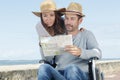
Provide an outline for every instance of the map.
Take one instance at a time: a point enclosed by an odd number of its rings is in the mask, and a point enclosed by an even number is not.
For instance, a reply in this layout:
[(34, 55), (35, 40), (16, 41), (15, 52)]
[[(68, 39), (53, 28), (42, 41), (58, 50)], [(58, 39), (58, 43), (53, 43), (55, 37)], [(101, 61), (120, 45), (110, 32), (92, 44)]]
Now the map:
[(40, 37), (41, 46), (44, 54), (44, 56), (51, 56), (58, 55), (64, 52), (64, 47), (67, 45), (73, 45), (72, 39), (72, 35), (57, 35), (59, 36), (49, 37)]

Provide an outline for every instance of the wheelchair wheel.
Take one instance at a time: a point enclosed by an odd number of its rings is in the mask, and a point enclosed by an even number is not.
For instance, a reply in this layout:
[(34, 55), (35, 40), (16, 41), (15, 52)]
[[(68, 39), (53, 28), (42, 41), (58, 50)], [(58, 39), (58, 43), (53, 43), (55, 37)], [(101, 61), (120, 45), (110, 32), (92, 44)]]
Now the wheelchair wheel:
[(96, 80), (104, 80), (104, 74), (97, 68), (95, 69), (96, 73)]

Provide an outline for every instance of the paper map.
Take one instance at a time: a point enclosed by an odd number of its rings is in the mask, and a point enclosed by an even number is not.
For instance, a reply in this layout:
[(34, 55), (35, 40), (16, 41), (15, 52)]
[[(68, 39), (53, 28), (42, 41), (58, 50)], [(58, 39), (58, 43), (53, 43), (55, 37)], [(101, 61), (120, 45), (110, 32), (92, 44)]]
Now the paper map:
[(44, 55), (45, 56), (49, 56), (58, 55), (64, 52), (64, 47), (67, 45), (72, 45), (73, 44), (72, 41), (72, 35), (58, 35), (60, 36), (48, 37), (41, 37), (40, 39), (42, 48)]

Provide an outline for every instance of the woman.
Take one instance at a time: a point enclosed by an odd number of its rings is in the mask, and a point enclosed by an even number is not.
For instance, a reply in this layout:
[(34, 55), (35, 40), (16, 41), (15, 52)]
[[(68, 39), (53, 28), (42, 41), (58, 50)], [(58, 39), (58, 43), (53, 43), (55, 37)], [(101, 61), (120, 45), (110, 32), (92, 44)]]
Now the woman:
[[(41, 22), (40, 22), (36, 25), (36, 29), (39, 36), (39, 38), (43, 36), (50, 36), (61, 35), (67, 32), (66, 31), (64, 24), (64, 20), (61, 16), (64, 14), (60, 13), (65, 11), (65, 8), (57, 9), (56, 6), (55, 2), (52, 1), (54, 0), (45, 0), (41, 3), (40, 8), (41, 12), (33, 12), (33, 14), (34, 14), (39, 17), (40, 17)], [(49, 56), (49, 59), (51, 60), (48, 60), (48, 57), (45, 58), (42, 51), (41, 47), (40, 48), (42, 60), (40, 61), (44, 61), (46, 63), (52, 64), (52, 66), (55, 66), (55, 62), (52, 62), (55, 61), (51, 59), (55, 59), (55, 57), (50, 58)], [(50, 63), (46, 61), (52, 61), (50, 62)], [(40, 43), (38, 44), (41, 46)]]
[[(66, 30), (64, 25), (64, 21), (62, 17), (61, 18), (62, 14), (60, 13), (65, 11), (65, 8), (57, 9), (56, 6), (55, 2), (54, 2), (51, 0), (44, 0), (46, 1), (42, 2), (40, 8), (41, 12), (33, 12), (33, 14), (34, 14), (39, 17), (40, 17), (41, 21), (42, 22), (38, 23), (36, 27), (39, 37), (42, 36), (52, 36), (64, 34)], [(42, 32), (46, 34), (47, 35), (41, 35)]]

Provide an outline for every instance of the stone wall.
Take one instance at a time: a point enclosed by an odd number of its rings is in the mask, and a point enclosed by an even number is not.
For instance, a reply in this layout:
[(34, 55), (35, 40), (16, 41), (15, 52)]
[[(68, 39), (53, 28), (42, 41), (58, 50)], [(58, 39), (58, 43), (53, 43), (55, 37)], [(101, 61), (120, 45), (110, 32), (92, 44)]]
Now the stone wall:
[(0, 66), (0, 80), (37, 80), (37, 69), (38, 71), (39, 64), (34, 64), (36, 65), (18, 65), (4, 66)]
[(105, 60), (101, 61), (95, 61), (97, 69), (98, 67), (101, 73), (102, 72), (104, 76), (105, 80), (120, 80), (120, 75), (119, 77), (120, 73), (120, 60)]
[(26, 70), (22, 71), (24, 70), (19, 70), (6, 72), (1, 72), (0, 75), (0, 80), (37, 80), (37, 73), (36, 75), (37, 71), (33, 69), (31, 70)]
[(97, 67), (103, 72), (106, 74), (112, 72), (116, 72), (120, 71), (120, 60), (105, 60), (99, 61), (99, 60), (95, 62)]
[[(29, 64), (27, 65), (18, 65), (4, 66), (0, 66), (0, 80), (37, 80), (37, 71), (40, 65), (41, 64)], [(104, 73), (106, 79), (106, 75), (107, 77), (109, 73), (112, 73), (120, 71), (120, 61), (118, 60), (114, 60), (110, 61), (108, 60), (106, 61), (95, 61), (96, 64), (96, 68), (97, 66), (100, 70), (100, 71)]]

